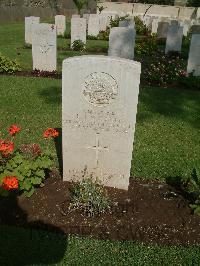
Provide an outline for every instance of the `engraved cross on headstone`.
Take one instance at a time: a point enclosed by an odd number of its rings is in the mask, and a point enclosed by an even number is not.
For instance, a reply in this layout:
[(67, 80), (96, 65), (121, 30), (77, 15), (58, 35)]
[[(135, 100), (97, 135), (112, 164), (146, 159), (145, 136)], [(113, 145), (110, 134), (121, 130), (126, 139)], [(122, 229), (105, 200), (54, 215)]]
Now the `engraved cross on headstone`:
[(96, 134), (96, 142), (94, 146), (87, 147), (88, 149), (92, 149), (95, 150), (96, 154), (95, 159), (95, 168), (98, 168), (99, 164), (99, 152), (103, 150), (108, 151), (109, 151), (108, 147), (104, 146), (102, 147), (100, 146), (99, 135), (101, 134), (97, 133)]

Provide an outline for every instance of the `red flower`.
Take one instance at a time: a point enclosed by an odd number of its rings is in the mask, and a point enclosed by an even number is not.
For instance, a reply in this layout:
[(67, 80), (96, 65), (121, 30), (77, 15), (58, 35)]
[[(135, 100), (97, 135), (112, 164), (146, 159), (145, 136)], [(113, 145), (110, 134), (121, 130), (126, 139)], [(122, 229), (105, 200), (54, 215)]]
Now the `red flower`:
[(11, 125), (9, 129), (8, 130), (10, 135), (13, 136), (20, 131), (20, 128), (16, 125)]
[(1, 152), (3, 156), (7, 156), (9, 154), (13, 152), (14, 148), (14, 142), (9, 141), (5, 140), (0, 140), (0, 152)]
[(58, 137), (59, 134), (58, 131), (53, 128), (48, 128), (43, 134), (44, 138), (45, 138), (54, 137), (52, 138)]
[(18, 189), (19, 185), (18, 179), (14, 176), (7, 176), (3, 178), (2, 187), (3, 189), (7, 190), (11, 190)]

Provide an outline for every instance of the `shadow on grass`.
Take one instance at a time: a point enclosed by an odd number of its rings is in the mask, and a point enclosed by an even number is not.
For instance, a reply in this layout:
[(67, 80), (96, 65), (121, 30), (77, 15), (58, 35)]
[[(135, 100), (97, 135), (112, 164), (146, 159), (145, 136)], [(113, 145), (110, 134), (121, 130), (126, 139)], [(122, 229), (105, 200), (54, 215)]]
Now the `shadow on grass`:
[[(41, 265), (50, 265), (58, 263), (62, 260), (66, 251), (67, 247), (67, 238), (63, 231), (55, 226), (51, 225), (39, 220), (36, 220), (29, 223), (27, 213), (19, 207), (18, 202), (16, 195), (11, 196), (6, 198), (0, 197), (0, 264), (3, 266), (10, 266)], [(16, 228), (20, 225), (25, 228)]]
[(139, 111), (137, 115), (137, 122), (143, 122), (147, 119), (151, 119), (156, 113), (166, 117), (172, 118), (176, 120), (180, 120), (184, 122), (190, 123), (194, 128), (200, 128), (200, 104), (199, 106), (200, 98), (200, 91), (192, 91), (173, 88), (174, 89), (168, 88), (164, 88), (142, 87), (140, 90), (139, 100), (140, 104), (139, 107)]
[(52, 87), (46, 86), (48, 87), (44, 87), (42, 91), (39, 92), (40, 96), (42, 96), (44, 98), (46, 102), (51, 104), (52, 103), (59, 105), (61, 104), (62, 98), (62, 90), (61, 86), (50, 86)]

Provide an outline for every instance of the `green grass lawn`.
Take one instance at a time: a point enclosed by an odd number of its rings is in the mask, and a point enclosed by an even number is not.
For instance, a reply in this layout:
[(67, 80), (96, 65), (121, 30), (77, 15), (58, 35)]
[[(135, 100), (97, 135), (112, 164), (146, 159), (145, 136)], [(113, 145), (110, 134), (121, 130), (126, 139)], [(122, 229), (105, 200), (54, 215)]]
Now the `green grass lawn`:
[[(142, 178), (155, 178), (163, 180), (167, 177), (180, 175), (184, 176), (189, 175), (194, 167), (200, 168), (200, 155), (199, 151), (200, 143), (200, 91), (189, 91), (172, 88), (164, 88), (142, 87), (140, 90), (137, 119), (131, 175)], [(146, 245), (129, 242), (122, 242), (100, 241), (89, 238), (84, 238), (72, 236), (63, 237), (38, 230), (33, 231), (0, 225), (0, 265), (4, 266), (41, 265), (159, 265), (200, 265), (200, 247), (162, 247), (155, 245)], [(43, 131), (48, 127), (53, 127), (61, 129), (61, 80), (57, 80), (45, 78), (28, 78), (9, 76), (0, 76), (0, 130), (4, 133), (11, 124), (15, 123), (21, 126), (22, 130), (18, 136), (18, 143), (39, 142), (43, 148), (46, 144), (42, 136)], [(24, 22), (16, 23), (6, 23), (0, 25), (0, 52), (14, 59), (17, 58), (21, 63), (24, 70), (32, 70), (31, 49), (24, 49)], [(81, 54), (74, 52), (58, 51), (58, 69), (61, 70), (61, 63), (64, 58)], [(108, 41), (88, 41), (88, 48), (101, 47), (107, 48)], [(58, 47), (67, 47), (69, 40), (58, 38)], [(51, 149), (57, 159), (61, 154), (56, 154), (55, 144), (51, 142)]]
[(122, 266), (126, 265), (147, 266), (196, 266), (200, 265), (200, 247), (166, 247), (161, 247), (157, 245), (147, 245), (130, 242), (124, 242), (100, 241), (87, 237), (78, 237), (69, 235), (68, 237), (39, 230), (31, 230), (5, 226), (0, 226), (0, 261), (2, 266), (49, 265), (55, 265), (59, 266), (68, 265), (83, 265), (87, 266), (94, 265), (117, 265)]

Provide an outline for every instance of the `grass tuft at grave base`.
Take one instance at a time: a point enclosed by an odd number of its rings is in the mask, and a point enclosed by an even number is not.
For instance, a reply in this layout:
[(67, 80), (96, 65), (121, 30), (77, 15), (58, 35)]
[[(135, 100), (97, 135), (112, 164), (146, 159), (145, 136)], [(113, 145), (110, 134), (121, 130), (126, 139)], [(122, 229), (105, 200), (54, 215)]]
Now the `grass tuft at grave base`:
[(7, 226), (0, 226), (0, 259), (1, 265), (7, 266), (44, 265), (55, 265), (59, 266), (68, 265), (122, 265), (151, 266), (168, 265), (172, 266), (183, 265), (199, 265), (200, 257), (200, 247), (167, 247), (161, 247), (157, 245), (147, 245), (130, 242), (123, 242), (101, 241), (83, 237), (71, 236), (65, 236), (40, 230), (30, 230)]
[[(199, 150), (200, 142), (200, 108), (199, 104), (200, 100), (200, 92), (168, 88), (164, 89), (158, 88), (140, 88), (136, 128), (131, 175), (142, 178), (155, 178), (163, 180), (167, 177), (172, 176), (189, 176), (194, 167), (200, 169), (200, 154)], [(6, 129), (12, 124), (16, 124), (20, 125), (22, 129), (18, 137), (20, 143), (34, 142), (43, 145), (45, 140), (42, 139), (42, 133), (46, 128), (51, 127), (61, 129), (61, 80), (50, 79), (46, 78), (32, 78), (5, 76), (0, 76), (0, 129)], [(59, 148), (56, 156), (56, 151), (54, 143), (51, 148), (56, 157), (61, 156)], [(59, 140), (61, 142), (61, 135)]]

